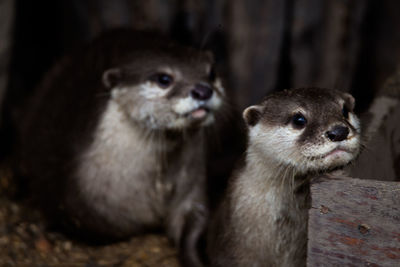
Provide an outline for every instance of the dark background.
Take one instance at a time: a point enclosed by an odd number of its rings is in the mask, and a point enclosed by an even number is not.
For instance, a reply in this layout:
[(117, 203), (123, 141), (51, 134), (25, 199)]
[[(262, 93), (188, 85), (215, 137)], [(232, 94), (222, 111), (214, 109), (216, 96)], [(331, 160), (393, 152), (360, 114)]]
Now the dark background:
[[(107, 29), (120, 26), (126, 26), (141, 29), (156, 29), (170, 34), (181, 41), (200, 47), (213, 50), (227, 80), (227, 88), (233, 92), (240, 110), (251, 104), (258, 102), (268, 93), (286, 88), (309, 86), (333, 88), (351, 92), (357, 98), (357, 112), (367, 108), (374, 94), (386, 78), (393, 73), (400, 58), (400, 2), (387, 0), (380, 1), (366, 0), (351, 1), (343, 0), (257, 0), (251, 1), (229, 0), (142, 0), (138, 1), (120, 0), (48, 0), (38, 1), (16, 0), (0, 0), (2, 26), (0, 32), (3, 37), (0, 49), (0, 94), (3, 98), (2, 105), (2, 126), (9, 131), (20, 120), (19, 111), (44, 74), (58, 58)], [(2, 140), (12, 138), (11, 133)]]
[(308, 86), (328, 87), (349, 91), (357, 97), (359, 110), (365, 109), (374, 93), (385, 78), (393, 72), (400, 57), (399, 45), (400, 41), (400, 2), (387, 0), (380, 1), (366, 0), (352, 1), (348, 0), (262, 0), (248, 1), (206, 0), (202, 1), (186, 0), (145, 0), (139, 1), (117, 0), (45, 0), (41, 1), (5, 0), (0, 2), (14, 2), (13, 30), (9, 40), (11, 44), (9, 62), (6, 102), (19, 102), (26, 94), (30, 94), (45, 72), (60, 56), (105, 30), (119, 26), (129, 26), (141, 29), (146, 28), (157, 29), (173, 35), (181, 40), (202, 47), (206, 46), (212, 48), (225, 70), (229, 88), (236, 93), (236, 97), (241, 108), (258, 101), (267, 93), (285, 88)]

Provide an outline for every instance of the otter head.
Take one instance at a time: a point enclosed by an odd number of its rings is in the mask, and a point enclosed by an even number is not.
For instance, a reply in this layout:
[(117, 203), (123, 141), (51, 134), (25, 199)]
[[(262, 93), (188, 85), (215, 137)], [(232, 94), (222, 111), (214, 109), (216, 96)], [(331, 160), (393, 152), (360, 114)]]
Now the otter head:
[(329, 171), (346, 165), (356, 158), (360, 150), (360, 127), (359, 120), (353, 112), (354, 104), (354, 98), (350, 95), (340, 91), (315, 88), (303, 88), (299, 89), (287, 90), (270, 95), (259, 105), (249, 107), (242, 113), (249, 128), (249, 142), (260, 157), (267, 157), (269, 161), (274, 161), (279, 167), (291, 166), (299, 173)]
[(155, 46), (144, 47), (127, 56), (125, 63), (107, 70), (103, 74), (103, 84), (111, 91), (112, 101), (116, 101), (122, 110), (132, 121), (136, 122), (149, 129), (164, 130), (181, 130), (186, 128), (201, 127), (211, 124), (214, 120), (215, 114), (221, 107), (223, 103), (224, 93), (220, 78), (216, 76), (213, 64), (213, 56), (208, 52), (204, 52), (166, 42)]

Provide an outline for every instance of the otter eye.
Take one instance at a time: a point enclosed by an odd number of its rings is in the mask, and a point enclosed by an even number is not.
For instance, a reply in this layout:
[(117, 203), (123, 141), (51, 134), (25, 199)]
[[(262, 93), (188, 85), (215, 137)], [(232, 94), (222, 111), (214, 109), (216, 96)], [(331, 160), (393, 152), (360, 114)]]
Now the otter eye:
[(295, 114), (292, 118), (291, 121), (294, 126), (299, 129), (304, 128), (307, 122), (307, 119), (300, 113)]
[(170, 75), (163, 73), (157, 73), (159, 74), (155, 74), (150, 77), (150, 80), (156, 82), (159, 87), (164, 88), (164, 89), (169, 87), (173, 82), (173, 77)]
[(209, 73), (209, 79), (212, 83), (216, 78), (216, 73), (215, 68), (216, 67), (212, 66)]
[(343, 106), (342, 111), (343, 116), (347, 119), (349, 118), (349, 111), (346, 106)]

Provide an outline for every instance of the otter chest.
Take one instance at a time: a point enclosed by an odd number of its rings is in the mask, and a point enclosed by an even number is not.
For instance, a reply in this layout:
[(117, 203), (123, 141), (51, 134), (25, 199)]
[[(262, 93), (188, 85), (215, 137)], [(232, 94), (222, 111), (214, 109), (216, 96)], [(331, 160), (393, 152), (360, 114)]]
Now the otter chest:
[[(165, 177), (162, 167), (163, 152), (154, 137), (144, 135), (138, 132), (122, 114), (115, 103), (110, 102), (102, 117), (95, 133), (93, 142), (81, 156), (80, 163), (76, 176), (77, 182), (82, 195), (93, 208), (106, 216), (122, 217), (119, 220), (130, 219), (136, 219), (150, 223), (164, 216), (165, 204), (164, 199), (168, 198), (174, 187), (174, 182)], [(141, 218), (131, 218), (132, 216)]]

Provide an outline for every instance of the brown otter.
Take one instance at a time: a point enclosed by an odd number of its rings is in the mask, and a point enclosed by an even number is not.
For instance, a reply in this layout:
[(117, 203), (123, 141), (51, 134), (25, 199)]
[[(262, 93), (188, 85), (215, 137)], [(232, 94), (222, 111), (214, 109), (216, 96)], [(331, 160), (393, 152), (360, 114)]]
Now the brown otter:
[(236, 174), (230, 182), (227, 194), (211, 223), (208, 239), (208, 253), (212, 266), (304, 266), (306, 262), (307, 224), (309, 201), (309, 179), (320, 173), (330, 171), (347, 165), (358, 155), (360, 148), (360, 127), (357, 117), (353, 114), (354, 100), (351, 95), (339, 91), (315, 88), (303, 88), (301, 89), (287, 90), (270, 95), (259, 105), (248, 107), (242, 115), (248, 126), (249, 141), (244, 165)]
[(62, 220), (70, 222), (92, 238), (123, 238), (149, 230), (161, 228), (165, 229), (169, 238), (181, 249), (181, 255), (185, 264), (192, 266), (201, 265), (195, 248), (207, 218), (205, 166), (205, 127), (212, 125), (224, 105), (224, 92), (220, 78), (215, 75), (211, 53), (179, 45), (161, 35), (127, 30), (116, 30), (101, 36), (85, 48), (66, 58), (51, 71), (45, 78), (27, 111), (27, 117), (21, 131), (20, 156), (22, 175), (28, 178), (31, 183), (35, 198), (51, 217), (62, 216)]

